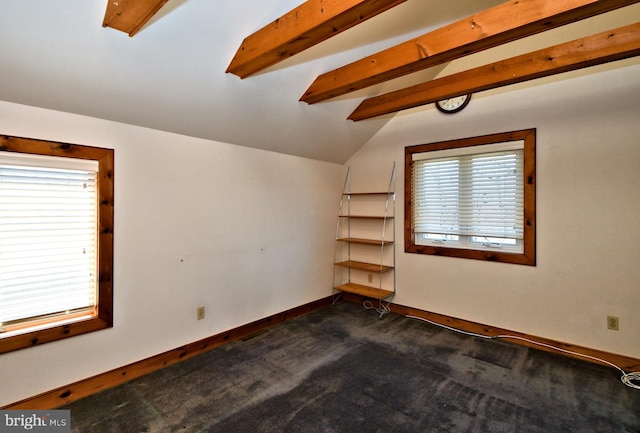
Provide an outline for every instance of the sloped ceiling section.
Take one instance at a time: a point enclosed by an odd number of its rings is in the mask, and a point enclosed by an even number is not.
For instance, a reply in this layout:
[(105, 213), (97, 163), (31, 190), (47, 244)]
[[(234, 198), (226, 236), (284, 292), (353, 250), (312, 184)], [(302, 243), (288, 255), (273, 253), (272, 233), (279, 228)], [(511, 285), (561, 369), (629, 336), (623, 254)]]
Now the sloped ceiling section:
[[(0, 100), (48, 108), (187, 135), (337, 163), (345, 161), (387, 123), (393, 114), (367, 116), (357, 122), (348, 120), (360, 104), (419, 84), (436, 83), (459, 65), (480, 67), (492, 59), (499, 61), (638, 22), (640, 8), (636, 1), (608, 0), (501, 1), (497, 0), (403, 0), (369, 1), (365, 0), (279, 1), (250, 0), (219, 2), (203, 0), (110, 0), (106, 3), (81, 0), (3, 0), (0, 4), (0, 60)], [(324, 28), (324, 33), (311, 26), (298, 39), (317, 39), (311, 44), (278, 42), (274, 52), (272, 37), (261, 37), (252, 49), (272, 53), (267, 67), (242, 78), (233, 74), (232, 62), (248, 37), (271, 25), (279, 33), (294, 10), (305, 11), (304, 19)], [(365, 13), (328, 13), (346, 5), (350, 7), (373, 7)], [(311, 16), (304, 8), (322, 3)], [(519, 12), (501, 12), (497, 8), (519, 8)], [(625, 55), (636, 55), (631, 41)], [(633, 39), (637, 29), (631, 29), (624, 38)], [(536, 33), (557, 26), (568, 31), (553, 30)], [(577, 20), (588, 25), (563, 24)], [(454, 93), (466, 91), (461, 83)], [(539, 18), (532, 12), (539, 3)], [(127, 22), (129, 12), (138, 17)], [(512, 45), (525, 40), (532, 44)], [(430, 100), (427, 94), (418, 105)], [(390, 113), (404, 108), (397, 106)]]

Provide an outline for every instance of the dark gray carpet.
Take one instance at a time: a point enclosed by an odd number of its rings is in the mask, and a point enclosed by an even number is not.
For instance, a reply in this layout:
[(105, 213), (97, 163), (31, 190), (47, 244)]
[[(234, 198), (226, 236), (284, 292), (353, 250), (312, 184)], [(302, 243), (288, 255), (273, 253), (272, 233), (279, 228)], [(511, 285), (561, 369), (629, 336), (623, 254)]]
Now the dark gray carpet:
[(410, 432), (431, 433), (480, 432), (484, 433), (629, 432), (640, 433), (640, 391), (623, 386), (616, 370), (502, 341), (481, 339), (465, 336), (413, 319), (391, 314), (379, 320), (377, 314), (354, 304), (342, 303), (304, 316), (248, 338), (225, 346), (66, 406), (71, 411), (73, 432), (93, 433), (110, 432), (192, 432), (251, 433), (274, 432), (308, 433), (319, 432)]

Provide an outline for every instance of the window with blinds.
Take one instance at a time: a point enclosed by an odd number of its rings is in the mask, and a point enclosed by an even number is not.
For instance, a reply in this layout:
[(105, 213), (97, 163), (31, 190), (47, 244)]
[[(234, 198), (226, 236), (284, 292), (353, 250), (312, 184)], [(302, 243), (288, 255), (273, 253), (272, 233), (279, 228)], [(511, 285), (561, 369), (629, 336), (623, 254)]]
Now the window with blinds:
[(405, 248), (406, 252), (462, 257), (525, 264), (535, 264), (535, 129), (407, 147), (405, 153)]
[(50, 157), (27, 157), (11, 154), (0, 157), (0, 321), (5, 329), (45, 318), (74, 315), (79, 312), (92, 313), (96, 305), (97, 192), (96, 187), (98, 162)]
[(419, 235), (417, 243), (434, 243), (454, 242), (461, 247), (503, 248), (510, 251), (521, 251), (523, 235), (523, 141), (480, 149), (468, 150), (462, 155), (456, 155), (457, 152), (433, 152), (426, 155), (417, 155), (412, 172), (413, 232)]
[(0, 140), (0, 354), (107, 328), (112, 327), (113, 285), (113, 156), (114, 150), (71, 144), (4, 136)]

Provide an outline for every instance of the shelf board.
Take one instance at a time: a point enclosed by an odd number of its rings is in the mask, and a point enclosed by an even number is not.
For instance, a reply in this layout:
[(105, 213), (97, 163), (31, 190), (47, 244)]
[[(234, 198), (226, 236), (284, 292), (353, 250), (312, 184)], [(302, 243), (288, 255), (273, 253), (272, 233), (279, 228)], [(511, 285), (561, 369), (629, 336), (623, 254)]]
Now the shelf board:
[(352, 192), (343, 192), (342, 195), (345, 196), (362, 196), (391, 195), (395, 194), (396, 193), (390, 191), (388, 192), (360, 192), (356, 193)]
[(387, 219), (391, 219), (395, 217), (391, 216), (386, 216), (364, 215), (339, 215), (339, 217), (344, 218), (353, 218), (353, 219), (357, 218), (362, 219), (375, 219), (382, 220), (386, 218)]
[(347, 283), (335, 287), (335, 290), (365, 296), (370, 298), (379, 299), (384, 299), (394, 294), (394, 291), (384, 290), (379, 288), (362, 285), (354, 283)]
[(384, 265), (368, 263), (350, 260), (348, 260), (343, 262), (335, 263), (335, 265), (349, 268), (363, 270), (369, 272), (382, 273), (387, 272), (393, 270), (393, 267)]
[(341, 241), (345, 242), (356, 243), (374, 245), (380, 246), (384, 245), (391, 244), (394, 242), (392, 241), (384, 241), (380, 240), (357, 238), (352, 237), (349, 237), (345, 238), (338, 238), (337, 241)]

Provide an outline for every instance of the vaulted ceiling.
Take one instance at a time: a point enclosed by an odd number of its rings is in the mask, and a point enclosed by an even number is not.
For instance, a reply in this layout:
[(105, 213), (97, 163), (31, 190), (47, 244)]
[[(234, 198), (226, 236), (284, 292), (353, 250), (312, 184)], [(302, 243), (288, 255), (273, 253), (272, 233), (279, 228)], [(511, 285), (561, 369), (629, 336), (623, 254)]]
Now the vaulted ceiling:
[(640, 55), (640, 2), (620, 0), (455, 0), (335, 0), (225, 1), (191, 0), (111, 0), (107, 2), (79, 0), (1, 0), (0, 5), (0, 100), (53, 109), (218, 141), (339, 163), (344, 162), (397, 113), (416, 106), (429, 111), (434, 101), (465, 93), (475, 92)]

